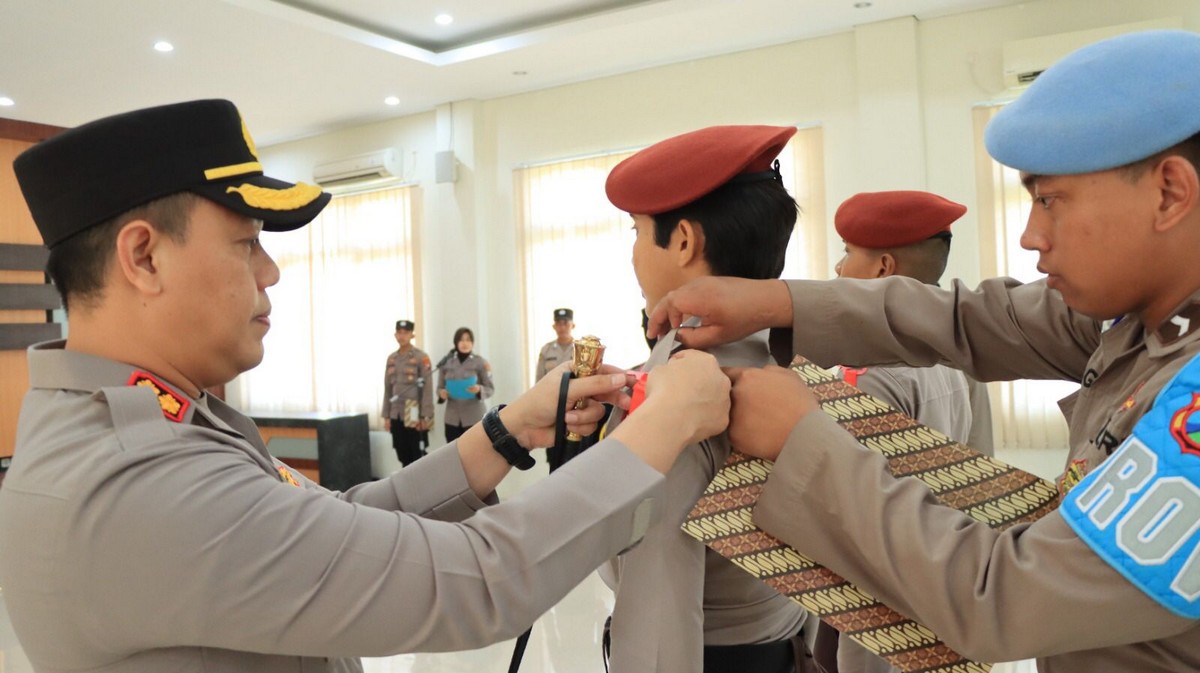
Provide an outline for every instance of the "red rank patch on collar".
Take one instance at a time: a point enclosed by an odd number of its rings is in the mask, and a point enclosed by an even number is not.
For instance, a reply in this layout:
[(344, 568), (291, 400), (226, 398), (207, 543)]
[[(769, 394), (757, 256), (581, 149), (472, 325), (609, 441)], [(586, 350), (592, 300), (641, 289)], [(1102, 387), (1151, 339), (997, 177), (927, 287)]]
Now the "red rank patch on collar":
[(143, 371), (134, 371), (126, 385), (147, 387), (154, 390), (158, 403), (164, 415), (167, 419), (177, 423), (182, 422), (191, 401), (178, 394), (151, 374)]

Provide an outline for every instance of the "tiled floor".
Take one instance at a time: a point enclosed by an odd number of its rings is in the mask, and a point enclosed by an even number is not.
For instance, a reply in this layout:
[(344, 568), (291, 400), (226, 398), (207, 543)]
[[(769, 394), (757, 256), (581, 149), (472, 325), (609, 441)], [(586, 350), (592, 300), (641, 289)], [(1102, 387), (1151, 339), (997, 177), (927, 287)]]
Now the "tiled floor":
[[(605, 673), (600, 653), (600, 628), (612, 605), (612, 594), (594, 573), (535, 624), (520, 671), (524, 673)], [(513, 640), (474, 651), (432, 654), (411, 654), (364, 660), (365, 673), (507, 673), (513, 646)], [(0, 592), (0, 673), (31, 673), (32, 669), (21, 651), (12, 632)], [(1039, 452), (1028, 454), (1001, 454), (1001, 458), (1044, 477), (1050, 477), (1062, 462), (1061, 453)], [(501, 498), (509, 496), (545, 475), (544, 466), (525, 473), (514, 473), (500, 487)], [(1037, 673), (1031, 661), (996, 665), (993, 673)]]

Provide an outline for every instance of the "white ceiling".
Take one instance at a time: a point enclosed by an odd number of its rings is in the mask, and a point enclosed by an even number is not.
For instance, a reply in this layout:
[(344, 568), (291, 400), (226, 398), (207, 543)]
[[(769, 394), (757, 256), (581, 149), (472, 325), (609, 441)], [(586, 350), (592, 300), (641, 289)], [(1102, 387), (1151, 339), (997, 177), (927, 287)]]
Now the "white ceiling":
[[(238, 104), (259, 144), (267, 145), (368, 122), (426, 111), (449, 101), (493, 98), (684, 61), (850, 30), (855, 25), (911, 15), (921, 19), (1018, 2), (1022, 0), (874, 0), (870, 7), (855, 8), (856, 0), (369, 0), (0, 0), (0, 97), (12, 98), (16, 105), (0, 108), (0, 117), (70, 127), (104, 115), (155, 104), (206, 97), (226, 97)], [(172, 42), (176, 50), (162, 55), (151, 48), (158, 39)], [(434, 17), (444, 11), (456, 17), (448, 27), (434, 24)], [(399, 97), (399, 106), (384, 105), (387, 96)]]

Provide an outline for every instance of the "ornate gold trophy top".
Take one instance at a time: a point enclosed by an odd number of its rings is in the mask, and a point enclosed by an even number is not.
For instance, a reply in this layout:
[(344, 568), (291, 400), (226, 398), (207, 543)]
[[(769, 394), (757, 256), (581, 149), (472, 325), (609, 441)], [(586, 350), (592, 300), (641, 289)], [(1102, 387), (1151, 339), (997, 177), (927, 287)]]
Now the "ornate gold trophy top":
[(575, 372), (578, 377), (592, 376), (602, 364), (605, 348), (598, 337), (589, 335), (574, 341), (574, 358)]
[[(573, 361), (576, 377), (584, 377), (594, 375), (601, 366), (605, 348), (598, 337), (589, 335), (574, 341), (574, 352)], [(582, 440), (582, 436), (573, 432), (567, 432), (567, 441), (578, 442)], [(587, 398), (577, 401), (574, 408), (581, 409), (587, 406)]]

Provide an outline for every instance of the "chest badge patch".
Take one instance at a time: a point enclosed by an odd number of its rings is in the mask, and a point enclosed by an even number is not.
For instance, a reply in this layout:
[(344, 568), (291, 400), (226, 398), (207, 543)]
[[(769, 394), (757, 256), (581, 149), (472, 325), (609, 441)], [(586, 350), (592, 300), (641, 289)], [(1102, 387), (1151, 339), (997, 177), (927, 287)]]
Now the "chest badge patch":
[(164, 415), (167, 419), (177, 423), (182, 422), (190, 405), (190, 400), (176, 393), (171, 389), (151, 374), (141, 371), (134, 371), (126, 385), (148, 387), (154, 391), (159, 405)]
[(1170, 428), (1171, 435), (1179, 445), (1182, 451), (1193, 455), (1200, 456), (1200, 413), (1200, 394), (1194, 393), (1190, 404), (1178, 410), (1171, 419)]
[(1060, 476), (1057, 484), (1060, 495), (1065, 496), (1073, 488), (1086, 476), (1087, 468), (1087, 461), (1083, 459), (1077, 459), (1071, 461), (1064, 473)]

